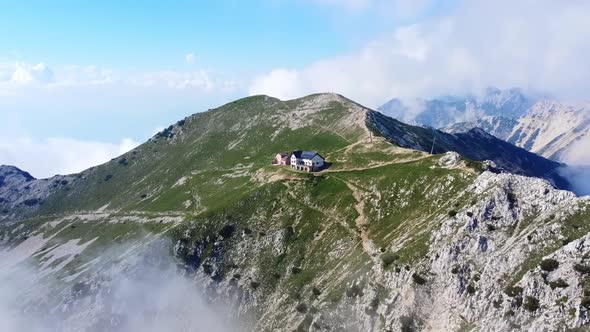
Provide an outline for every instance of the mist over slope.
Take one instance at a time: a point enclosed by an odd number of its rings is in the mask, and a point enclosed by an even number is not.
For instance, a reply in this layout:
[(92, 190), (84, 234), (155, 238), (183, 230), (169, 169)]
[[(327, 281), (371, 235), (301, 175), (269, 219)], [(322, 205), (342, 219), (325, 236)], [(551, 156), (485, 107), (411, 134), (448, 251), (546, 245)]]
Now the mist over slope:
[[(46, 294), (25, 288), (6, 295), (26, 311), (29, 303), (40, 303), (39, 313), (60, 313), (59, 324), (75, 330), (77, 322), (84, 322), (83, 330), (104, 326), (128, 330), (177, 326), (199, 331), (201, 313), (214, 318), (207, 327), (213, 329), (236, 328), (235, 324), (218, 324), (229, 316), (245, 331), (326, 331), (455, 330), (477, 328), (483, 331), (503, 331), (511, 329), (557, 330), (588, 325), (587, 274), (590, 270), (586, 246), (590, 201), (554, 187), (563, 184), (557, 172), (561, 164), (542, 158), (478, 130), (456, 135), (404, 124), (336, 94), (318, 94), (287, 101), (265, 96), (249, 97), (181, 120), (133, 150), (109, 162), (72, 176), (51, 190), (32, 191), (50, 180), (30, 179), (13, 169), (5, 191), (33, 195), (42, 191), (36, 204), (23, 208), (17, 199), (7, 196), (0, 204), (7, 211), (0, 226), (0, 239), (11, 267), (30, 266), (37, 285), (48, 284)], [(305, 173), (269, 164), (275, 153), (299, 149), (319, 151), (330, 165), (320, 173)], [(154, 317), (149, 326), (139, 322), (138, 313)]]
[[(224, 308), (212, 306), (205, 301), (202, 287), (196, 282), (182, 275), (177, 269), (174, 258), (170, 256), (170, 244), (146, 234), (145, 238), (127, 243), (108, 246), (108, 251), (95, 258), (92, 264), (87, 264), (83, 276), (72, 282), (75, 276), (65, 275), (62, 271), (48, 272), (46, 260), (41, 266), (28, 262), (15, 265), (11, 258), (20, 248), (4, 249), (0, 252), (0, 328), (4, 331), (106, 331), (238, 331), (238, 325)], [(72, 246), (64, 243), (63, 248)], [(60, 251), (53, 247), (54, 252)]]

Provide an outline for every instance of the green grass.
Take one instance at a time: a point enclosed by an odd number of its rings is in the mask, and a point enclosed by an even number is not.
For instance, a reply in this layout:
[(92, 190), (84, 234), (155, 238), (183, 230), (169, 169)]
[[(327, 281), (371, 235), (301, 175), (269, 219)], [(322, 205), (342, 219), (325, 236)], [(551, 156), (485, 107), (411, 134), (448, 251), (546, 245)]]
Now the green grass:
[[(398, 253), (401, 257), (400, 262), (407, 262), (424, 256), (428, 250), (428, 242), (432, 228), (437, 226), (434, 222), (433, 218), (442, 214), (452, 208), (455, 203), (465, 201), (462, 192), (473, 178), (457, 170), (450, 170), (430, 167), (434, 164), (429, 160), (423, 161), (395, 164), (364, 171), (358, 171), (337, 173), (337, 176), (357, 184), (366, 194), (368, 203), (365, 207), (365, 212), (369, 219), (368, 230), (370, 237), (378, 247), (388, 247), (398, 238), (408, 235), (410, 240), (403, 244), (403, 250)], [(436, 190), (437, 194), (431, 197), (427, 195)], [(446, 184), (449, 177), (453, 178), (450, 185)]]

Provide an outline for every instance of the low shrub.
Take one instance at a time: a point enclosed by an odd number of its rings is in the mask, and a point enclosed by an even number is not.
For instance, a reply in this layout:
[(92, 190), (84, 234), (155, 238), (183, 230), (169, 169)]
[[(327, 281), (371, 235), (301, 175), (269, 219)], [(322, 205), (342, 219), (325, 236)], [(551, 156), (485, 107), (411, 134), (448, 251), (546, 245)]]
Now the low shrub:
[(504, 293), (508, 295), (509, 297), (513, 297), (521, 295), (523, 291), (523, 288), (518, 286), (509, 286), (504, 289)]
[(577, 309), (576, 311), (576, 308), (570, 308), (568, 311), (568, 313), (572, 318), (575, 317)]
[(224, 239), (231, 238), (233, 235), (235, 231), (235, 226), (233, 225), (226, 225), (219, 231), (219, 235), (223, 237)]
[(574, 270), (580, 273), (585, 274), (590, 274), (590, 267), (582, 264), (575, 264), (574, 266)]
[(39, 204), (40, 200), (36, 198), (31, 198), (33, 199), (28, 199), (24, 201), (23, 202), (24, 205), (29, 207), (34, 206), (38, 204)]
[(564, 296), (560, 298), (555, 301), (556, 305), (560, 305), (564, 304), (568, 301), (568, 297), (566, 296)]
[(404, 332), (411, 332), (415, 331), (415, 327), (414, 320), (412, 317), (405, 316), (401, 316), (400, 319), (401, 331)]
[(498, 309), (502, 307), (501, 306), (503, 301), (500, 297), (500, 299), (494, 300), (492, 303), (494, 308)]
[(427, 280), (418, 274), (417, 273), (413, 273), (412, 276), (413, 282), (419, 285), (422, 285), (426, 284)]
[(321, 292), (317, 287), (313, 287), (312, 290), (313, 295), (317, 297), (317, 296), (321, 295)]
[(364, 295), (363, 294), (363, 292), (361, 288), (357, 285), (354, 285), (346, 291), (346, 293), (347, 297), (352, 298), (356, 297)]
[(381, 257), (383, 264), (384, 267), (388, 267), (398, 259), (399, 259), (399, 255), (389, 252), (388, 253), (384, 253)]
[(300, 313), (306, 313), (308, 310), (308, 308), (306, 304), (302, 303), (301, 303), (296, 306), (296, 310)]
[(561, 279), (554, 280), (556, 281), (549, 282), (549, 284), (552, 289), (559, 288), (565, 288), (569, 286), (564, 280), (560, 278)]
[(369, 304), (369, 305), (366, 309), (365, 307), (365, 312), (370, 315), (375, 315), (376, 313), (380, 302), (378, 297), (374, 297)]
[(559, 266), (559, 264), (557, 260), (553, 259), (545, 259), (543, 260), (542, 260), (540, 264), (539, 264), (542, 270), (549, 272), (556, 270)]
[(539, 300), (531, 296), (526, 296), (523, 305), (523, 307), (527, 310), (531, 312), (533, 312), (539, 309)]

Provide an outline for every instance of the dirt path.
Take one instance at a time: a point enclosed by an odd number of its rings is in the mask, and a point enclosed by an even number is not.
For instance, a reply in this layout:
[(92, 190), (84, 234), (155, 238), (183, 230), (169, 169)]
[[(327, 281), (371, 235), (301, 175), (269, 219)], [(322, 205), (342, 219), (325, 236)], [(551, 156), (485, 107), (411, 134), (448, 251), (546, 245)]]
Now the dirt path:
[[(339, 180), (344, 182), (352, 192), (356, 202), (354, 207), (357, 212), (358, 216), (355, 220), (356, 230), (352, 229), (343, 219), (328, 213), (322, 209), (311, 205), (306, 204), (295, 196), (295, 194), (290, 190), (288, 190), (289, 195), (294, 199), (307, 207), (320, 213), (326, 217), (326, 219), (330, 220), (334, 223), (337, 223), (344, 227), (352, 235), (360, 238), (363, 250), (373, 261), (377, 263), (379, 251), (373, 244), (371, 240), (370, 240), (366, 231), (366, 225), (368, 222), (364, 210), (364, 201), (362, 200), (362, 196), (358, 188), (346, 181), (339, 179)], [(324, 234), (327, 228), (326, 226), (318, 235), (318, 239)]]
[[(352, 192), (356, 202), (354, 207), (358, 214), (358, 216), (355, 220), (355, 224), (360, 235), (363, 250), (372, 262), (375, 267), (382, 267), (382, 262), (380, 258), (380, 251), (369, 238), (366, 228), (368, 223), (368, 219), (365, 213), (365, 204), (360, 190), (353, 184), (347, 181), (342, 180)], [(375, 282), (383, 286), (385, 285), (384, 275), (382, 272), (375, 275)]]
[(362, 242), (363, 249), (368, 256), (376, 263), (377, 258), (379, 251), (372, 242), (369, 237), (366, 228), (368, 221), (364, 207), (365, 207), (363, 198), (361, 193), (357, 187), (351, 183), (347, 181), (342, 180), (347, 186), (351, 191), (355, 199), (356, 203), (354, 207), (357, 212), (358, 216), (355, 220), (355, 224), (356, 226)]
[(430, 155), (425, 155), (414, 158), (411, 158), (381, 162), (377, 162), (374, 164), (369, 166), (361, 167), (346, 168), (334, 169), (329, 168), (316, 173), (316, 174), (331, 173), (345, 172), (356, 171), (368, 170), (382, 167), (390, 165), (412, 162), (424, 159), (431, 157)]

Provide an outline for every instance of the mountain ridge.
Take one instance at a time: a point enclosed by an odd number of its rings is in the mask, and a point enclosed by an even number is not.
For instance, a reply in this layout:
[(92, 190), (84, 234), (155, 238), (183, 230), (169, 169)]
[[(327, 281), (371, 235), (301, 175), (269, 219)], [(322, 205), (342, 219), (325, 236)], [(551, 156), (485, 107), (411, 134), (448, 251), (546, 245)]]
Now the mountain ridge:
[[(586, 272), (590, 263), (586, 242), (590, 231), (590, 200), (556, 188), (545, 179), (489, 171), (485, 164), (446, 150), (464, 145), (499, 143), (497, 139), (478, 129), (461, 136), (408, 125), (330, 93), (286, 101), (263, 96), (241, 99), (208, 112), (192, 115), (172, 125), (133, 150), (106, 163), (73, 175), (73, 180), (47, 197), (37, 210), (0, 224), (0, 245), (7, 248), (8, 266), (36, 269), (16, 309), (25, 312), (61, 312), (56, 328), (76, 326), (81, 330), (126, 330), (128, 317), (113, 307), (109, 294), (119, 294), (110, 272), (115, 270), (134, 284), (141, 283), (146, 264), (161, 265), (151, 248), (158, 243), (165, 243), (163, 251), (174, 254), (170, 262), (193, 285), (201, 286), (208, 305), (224, 307), (245, 331), (332, 331), (458, 330), (475, 327), (483, 331), (575, 328), (589, 324)], [(275, 152), (303, 148), (320, 151), (332, 165), (323, 172), (309, 174), (270, 164)], [(520, 156), (504, 151), (505, 162), (525, 159), (533, 154), (514, 147)], [(150, 306), (140, 317), (148, 317), (160, 309)], [(437, 137), (436, 154), (430, 155), (434, 133)], [(558, 164), (536, 156), (535, 163)]]
[[(278, 151), (305, 149), (311, 148), (318, 151), (337, 147), (344, 148), (351, 144), (366, 144), (371, 132), (400, 147), (429, 153), (436, 139), (433, 152), (440, 153), (455, 151), (471, 159), (481, 161), (490, 160), (506, 171), (549, 179), (559, 188), (568, 188), (568, 183), (555, 171), (562, 165), (544, 159), (479, 132), (451, 135), (442, 132), (404, 124), (361, 105), (343, 96), (331, 93), (320, 93), (292, 100), (282, 101), (276, 98), (262, 95), (243, 98), (206, 112), (193, 114), (166, 128), (135, 149), (106, 163), (73, 175), (56, 177), (54, 181), (64, 181), (70, 185), (40, 194), (38, 207), (42, 214), (63, 208), (65, 199), (78, 209), (97, 209), (108, 204), (114, 208), (114, 200), (126, 205), (125, 209), (135, 209), (163, 190), (171, 191), (161, 185), (173, 188), (174, 183), (197, 168), (205, 167), (212, 170), (247, 166), (251, 168), (264, 166), (272, 155)], [(112, 191), (120, 176), (129, 189), (113, 192), (111, 196), (104, 195)], [(309, 131), (322, 134), (320, 140), (308, 135), (302, 141), (300, 133)], [(174, 171), (178, 176), (171, 176), (170, 165), (175, 165)], [(154, 186), (144, 187), (145, 182), (153, 182)], [(256, 125), (258, 129), (254, 133), (248, 130)], [(248, 118), (248, 122), (240, 122), (239, 118)], [(88, 202), (94, 202), (93, 206), (88, 206)], [(181, 205), (171, 209), (182, 209)]]

